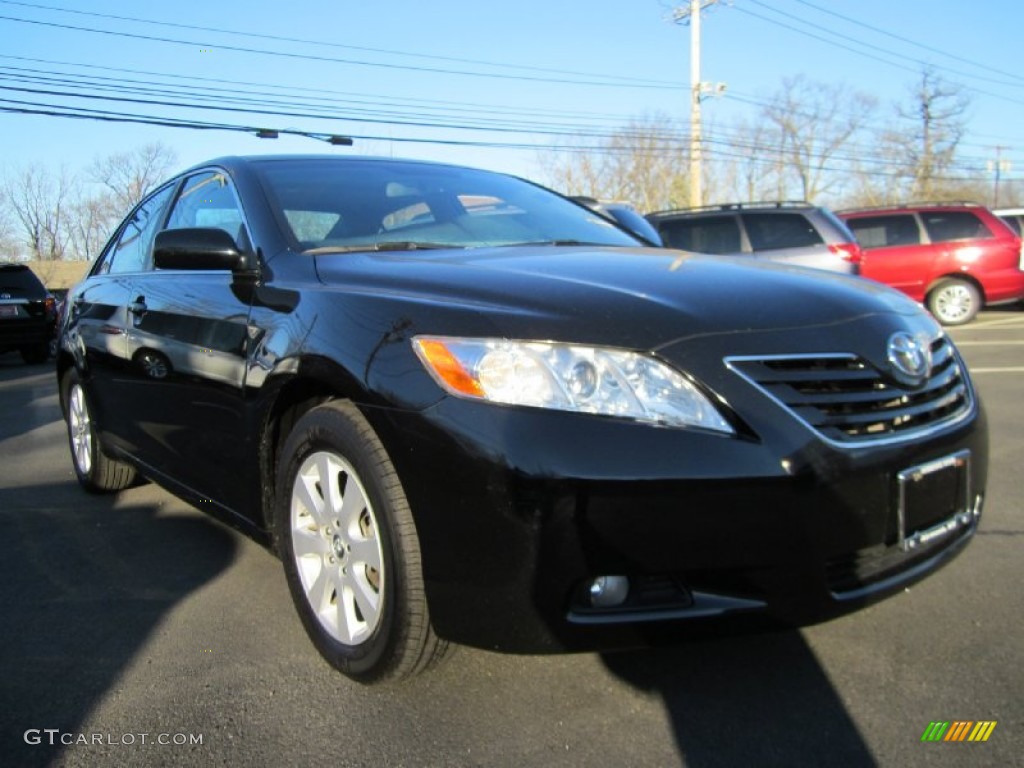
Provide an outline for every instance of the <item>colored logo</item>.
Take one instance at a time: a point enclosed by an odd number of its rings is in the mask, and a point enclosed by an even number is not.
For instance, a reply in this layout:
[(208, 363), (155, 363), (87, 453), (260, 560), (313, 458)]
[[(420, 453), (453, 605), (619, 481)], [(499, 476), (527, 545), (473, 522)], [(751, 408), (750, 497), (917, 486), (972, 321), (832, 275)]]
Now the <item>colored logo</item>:
[(932, 721), (921, 736), (921, 742), (937, 742), (941, 741), (948, 742), (981, 742), (988, 741), (998, 721)]

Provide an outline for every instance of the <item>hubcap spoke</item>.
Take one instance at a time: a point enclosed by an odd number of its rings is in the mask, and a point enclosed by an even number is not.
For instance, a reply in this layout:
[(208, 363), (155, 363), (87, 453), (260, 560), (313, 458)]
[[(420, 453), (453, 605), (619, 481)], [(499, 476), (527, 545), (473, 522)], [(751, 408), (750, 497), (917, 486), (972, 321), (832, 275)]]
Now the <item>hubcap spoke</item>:
[(342, 505), (339, 517), (342, 527), (346, 532), (349, 538), (361, 537), (360, 524), (364, 512), (367, 508), (368, 504), (358, 483), (354, 482), (349, 482), (346, 487)]
[(375, 533), (372, 538), (353, 540), (351, 543), (351, 550), (350, 555), (353, 566), (366, 566), (374, 569), (379, 572), (382, 566), (381, 559), (381, 551)]
[(312, 556), (321, 557), (327, 553), (329, 549), (328, 541), (316, 531), (306, 527), (294, 528), (292, 533), (293, 543), (293, 548), (296, 558), (310, 557)]
[[(292, 530), (308, 530), (311, 526), (316, 529), (323, 527), (326, 523), (326, 518), (323, 511), (324, 502), (316, 488), (319, 479), (306, 473), (300, 473), (294, 486), (292, 504), (294, 525)], [(303, 512), (309, 515), (311, 520), (305, 518)]]
[(380, 595), (369, 582), (365, 568), (356, 567), (348, 580), (351, 585), (354, 601), (358, 607), (363, 617), (368, 624), (375, 623), (379, 612), (380, 600)]
[(307, 590), (307, 597), (313, 610), (319, 615), (330, 610), (332, 598), (335, 592), (335, 584), (327, 568), (320, 567), (314, 580)]
[(340, 468), (330, 455), (325, 453), (321, 453), (317, 455), (316, 469), (321, 492), (324, 502), (323, 511), (325, 515), (325, 522), (330, 519), (341, 509), (342, 503), (341, 492), (339, 486), (339, 476)]

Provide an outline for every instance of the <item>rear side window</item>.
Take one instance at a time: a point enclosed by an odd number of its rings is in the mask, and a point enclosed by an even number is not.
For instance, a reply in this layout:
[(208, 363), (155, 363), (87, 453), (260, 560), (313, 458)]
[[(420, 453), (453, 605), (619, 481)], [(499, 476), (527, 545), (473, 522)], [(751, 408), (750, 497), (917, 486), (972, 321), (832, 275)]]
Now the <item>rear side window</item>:
[(816, 246), (824, 243), (823, 239), (807, 218), (800, 213), (746, 213), (743, 217), (752, 251), (759, 251)]
[(716, 216), (706, 218), (671, 220), (658, 222), (658, 228), (667, 247), (709, 254), (721, 254), (738, 253), (742, 251), (741, 238), (738, 222), (734, 216)]
[(1022, 233), (1020, 218), (1016, 215), (1005, 215), (1000, 217), (1004, 222), (1008, 224), (1019, 237)]
[(0, 269), (0, 292), (10, 294), (14, 297), (23, 298), (42, 298), (46, 292), (40, 280), (28, 267), (21, 265), (2, 265)]
[(847, 224), (855, 235), (860, 245), (865, 248), (875, 248), (896, 246), (915, 245), (920, 243), (919, 228), (913, 215), (905, 215), (890, 215), (865, 217), (848, 220)]
[(946, 212), (924, 212), (919, 215), (932, 242), (943, 242), (960, 240), (993, 238), (993, 234), (986, 224), (977, 217), (974, 213), (966, 211), (950, 211)]

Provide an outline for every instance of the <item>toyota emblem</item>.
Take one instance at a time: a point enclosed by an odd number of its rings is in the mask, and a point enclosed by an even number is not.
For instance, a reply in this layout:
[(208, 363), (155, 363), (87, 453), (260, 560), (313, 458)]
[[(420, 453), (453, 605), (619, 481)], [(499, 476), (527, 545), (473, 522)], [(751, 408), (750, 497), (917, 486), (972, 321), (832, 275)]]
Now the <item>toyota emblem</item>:
[(928, 376), (931, 370), (931, 349), (928, 341), (920, 337), (916, 337), (906, 332), (901, 331), (893, 334), (889, 339), (887, 349), (887, 357), (895, 377), (903, 383), (914, 386), (920, 385)]

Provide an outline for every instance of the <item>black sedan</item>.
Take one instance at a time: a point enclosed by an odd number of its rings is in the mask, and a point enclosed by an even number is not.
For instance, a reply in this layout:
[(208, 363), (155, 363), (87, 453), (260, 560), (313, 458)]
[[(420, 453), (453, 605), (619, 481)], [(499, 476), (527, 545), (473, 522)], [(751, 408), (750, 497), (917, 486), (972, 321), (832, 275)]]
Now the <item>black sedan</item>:
[(87, 491), (117, 491), (142, 475), (273, 548), (280, 555), (299, 616), (320, 653), (338, 669), (363, 682), (407, 676), (441, 659), (450, 641), (503, 651), (542, 652), (660, 643), (706, 633), (808, 624), (851, 611), (925, 576), (960, 552), (976, 530), (987, 481), (987, 433), (981, 404), (954, 344), (921, 308), (892, 289), (856, 278), (647, 247), (608, 219), (529, 182), (503, 175), (430, 163), (363, 158), (262, 157), (221, 159), (189, 170), (149, 195), (124, 221), (88, 275), (70, 294), (60, 333), (58, 375), (75, 471)]

